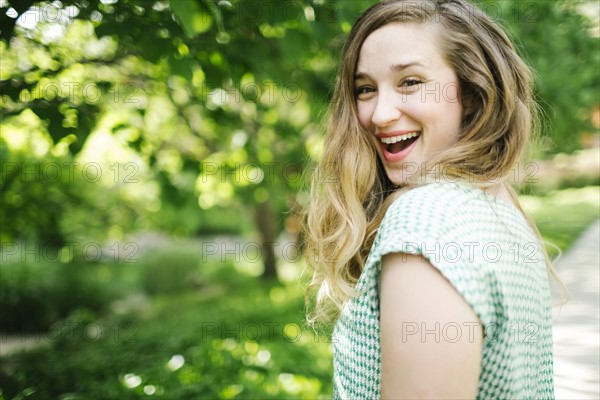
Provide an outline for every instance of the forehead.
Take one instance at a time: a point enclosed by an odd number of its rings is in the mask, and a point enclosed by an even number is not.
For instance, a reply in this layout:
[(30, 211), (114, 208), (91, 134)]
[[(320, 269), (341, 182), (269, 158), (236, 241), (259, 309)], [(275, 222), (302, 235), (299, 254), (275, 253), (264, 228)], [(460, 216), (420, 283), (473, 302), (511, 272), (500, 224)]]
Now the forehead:
[(392, 22), (370, 33), (361, 46), (357, 68), (357, 73), (376, 65), (387, 64), (408, 64), (414, 62), (418, 62), (431, 67), (441, 66), (444, 62), (444, 56), (441, 49), (438, 29), (435, 23), (410, 23)]

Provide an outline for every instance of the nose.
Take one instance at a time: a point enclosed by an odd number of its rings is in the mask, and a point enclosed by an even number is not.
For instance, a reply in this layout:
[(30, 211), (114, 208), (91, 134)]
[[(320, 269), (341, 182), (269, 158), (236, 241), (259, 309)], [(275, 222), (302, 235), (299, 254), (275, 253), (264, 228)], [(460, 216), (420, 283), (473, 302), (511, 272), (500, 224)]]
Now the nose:
[(383, 128), (397, 121), (402, 115), (399, 102), (398, 95), (392, 91), (384, 90), (380, 89), (378, 95), (376, 104), (371, 119), (373, 124), (378, 127)]

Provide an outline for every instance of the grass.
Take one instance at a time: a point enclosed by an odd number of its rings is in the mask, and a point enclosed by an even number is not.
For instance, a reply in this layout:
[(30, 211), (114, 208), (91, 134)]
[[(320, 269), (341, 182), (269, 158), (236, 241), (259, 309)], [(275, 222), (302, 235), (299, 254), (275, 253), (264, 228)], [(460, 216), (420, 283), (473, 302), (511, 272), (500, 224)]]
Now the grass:
[[(117, 285), (119, 275), (127, 278), (121, 285), (146, 292), (146, 296), (120, 301), (119, 312), (110, 313), (99, 319), (96, 314), (80, 308), (58, 323), (46, 334), (52, 345), (4, 357), (0, 366), (0, 400), (35, 399), (134, 399), (147, 398), (170, 399), (235, 398), (330, 398), (332, 373), (330, 345), (324, 336), (318, 336), (303, 327), (303, 288), (297, 283), (264, 282), (252, 276), (252, 268), (232, 264), (198, 263), (196, 252), (180, 254), (157, 253), (148, 257), (125, 271), (100, 265), (89, 267), (90, 276), (104, 277), (102, 282)], [(598, 186), (554, 192), (542, 197), (522, 197), (523, 205), (533, 216), (546, 240), (566, 249), (587, 225), (599, 217), (600, 191)], [(168, 262), (179, 265), (167, 275), (162, 268)]]
[(542, 235), (546, 241), (564, 251), (568, 249), (588, 225), (600, 217), (600, 186), (588, 186), (590, 187), (567, 189), (551, 192), (544, 196), (520, 196), (524, 208), (534, 219)]

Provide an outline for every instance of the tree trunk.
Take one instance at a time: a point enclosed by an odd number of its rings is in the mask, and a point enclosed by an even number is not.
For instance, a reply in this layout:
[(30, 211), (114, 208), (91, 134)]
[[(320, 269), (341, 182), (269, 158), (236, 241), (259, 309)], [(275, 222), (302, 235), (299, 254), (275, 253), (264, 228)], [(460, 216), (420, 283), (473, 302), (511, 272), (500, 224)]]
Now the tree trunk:
[(275, 243), (277, 232), (277, 226), (275, 218), (273, 214), (271, 201), (269, 200), (257, 204), (255, 214), (256, 223), (261, 235), (261, 245), (262, 257), (264, 265), (264, 270), (261, 277), (267, 279), (277, 277), (276, 271)]

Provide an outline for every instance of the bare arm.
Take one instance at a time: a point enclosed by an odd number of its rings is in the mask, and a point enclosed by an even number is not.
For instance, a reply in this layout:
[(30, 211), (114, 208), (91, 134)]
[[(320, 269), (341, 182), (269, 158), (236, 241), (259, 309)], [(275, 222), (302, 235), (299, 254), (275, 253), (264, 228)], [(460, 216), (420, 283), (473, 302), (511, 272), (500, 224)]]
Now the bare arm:
[(383, 399), (420, 398), (432, 399), (436, 398), (475, 399), (477, 392), (482, 351), (483, 331), (480, 322), (473, 310), (451, 284), (424, 257), (400, 253), (385, 255), (382, 261), (380, 304), (381, 350), (381, 393)]

